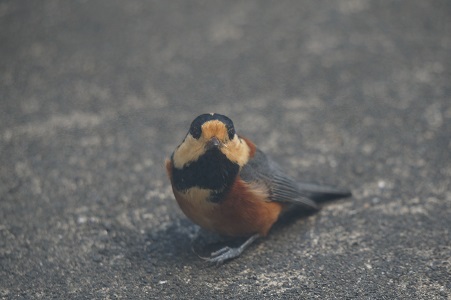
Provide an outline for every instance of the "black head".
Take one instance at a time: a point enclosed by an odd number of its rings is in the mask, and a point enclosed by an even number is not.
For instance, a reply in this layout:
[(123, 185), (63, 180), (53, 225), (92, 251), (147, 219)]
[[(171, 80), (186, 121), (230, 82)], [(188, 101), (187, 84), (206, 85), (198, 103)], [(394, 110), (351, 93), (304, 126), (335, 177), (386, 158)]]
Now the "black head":
[(190, 127), (189, 132), (195, 139), (199, 139), (202, 133), (202, 125), (209, 121), (211, 121), (216, 120), (221, 122), (226, 126), (227, 132), (229, 139), (233, 139), (235, 132), (234, 125), (231, 119), (230, 119), (226, 116), (219, 114), (213, 113), (209, 113), (211, 114), (204, 114), (200, 115), (193, 120)]

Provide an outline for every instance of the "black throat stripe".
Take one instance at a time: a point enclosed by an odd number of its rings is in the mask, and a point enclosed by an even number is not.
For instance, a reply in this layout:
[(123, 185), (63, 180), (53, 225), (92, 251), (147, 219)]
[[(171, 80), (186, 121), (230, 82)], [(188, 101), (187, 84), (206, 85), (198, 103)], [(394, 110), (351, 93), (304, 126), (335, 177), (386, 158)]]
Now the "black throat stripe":
[(233, 183), (239, 171), (239, 165), (230, 161), (222, 152), (217, 149), (207, 151), (207, 152), (196, 161), (180, 169), (174, 167), (172, 172), (173, 182), (177, 190), (184, 191), (190, 188), (195, 187), (212, 190), (212, 195), (210, 201), (217, 202), (229, 189)]

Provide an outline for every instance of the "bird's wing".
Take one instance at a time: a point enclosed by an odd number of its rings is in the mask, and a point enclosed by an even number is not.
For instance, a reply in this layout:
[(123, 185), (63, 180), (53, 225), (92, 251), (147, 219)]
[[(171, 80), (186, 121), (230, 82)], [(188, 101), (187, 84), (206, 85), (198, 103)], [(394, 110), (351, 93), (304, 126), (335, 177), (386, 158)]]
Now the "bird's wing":
[(346, 197), (350, 195), (349, 191), (340, 189), (333, 187), (319, 185), (307, 183), (299, 183), (287, 176), (279, 166), (261, 151), (257, 149), (254, 155), (242, 169), (239, 176), (247, 183), (253, 183), (264, 184), (268, 189), (270, 200), (280, 202), (295, 204), (312, 209), (318, 209), (316, 201)]

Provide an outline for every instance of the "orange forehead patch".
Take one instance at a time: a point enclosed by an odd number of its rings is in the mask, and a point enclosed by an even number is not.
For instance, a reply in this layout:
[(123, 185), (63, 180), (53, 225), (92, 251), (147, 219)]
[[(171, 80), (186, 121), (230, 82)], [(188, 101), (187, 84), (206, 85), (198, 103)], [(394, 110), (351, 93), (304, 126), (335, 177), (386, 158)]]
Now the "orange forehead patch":
[(217, 120), (212, 120), (207, 122), (202, 125), (202, 135), (205, 139), (209, 139), (213, 137), (217, 137), (219, 140), (223, 141), (227, 138), (228, 138), (227, 128), (226, 128), (225, 124)]

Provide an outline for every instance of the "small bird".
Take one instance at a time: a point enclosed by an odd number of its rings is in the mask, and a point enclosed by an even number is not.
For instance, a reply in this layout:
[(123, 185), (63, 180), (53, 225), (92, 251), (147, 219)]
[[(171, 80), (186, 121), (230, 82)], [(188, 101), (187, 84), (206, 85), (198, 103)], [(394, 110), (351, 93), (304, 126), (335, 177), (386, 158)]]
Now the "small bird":
[(317, 201), (335, 199), (352, 196), (348, 190), (308, 183), (299, 183), (291, 178), (274, 162), (260, 150), (248, 139), (236, 133), (232, 120), (222, 114), (211, 113), (199, 115), (192, 123), (183, 141), (166, 161), (166, 169), (171, 182), (174, 195), (181, 209), (187, 217), (204, 229), (228, 236), (249, 238), (240, 246), (235, 248), (225, 247), (211, 254), (207, 261), (219, 264), (239, 256), (255, 240), (266, 235), (282, 213), (292, 206), (296, 206), (309, 210), (319, 210)]

